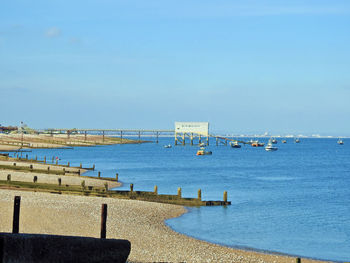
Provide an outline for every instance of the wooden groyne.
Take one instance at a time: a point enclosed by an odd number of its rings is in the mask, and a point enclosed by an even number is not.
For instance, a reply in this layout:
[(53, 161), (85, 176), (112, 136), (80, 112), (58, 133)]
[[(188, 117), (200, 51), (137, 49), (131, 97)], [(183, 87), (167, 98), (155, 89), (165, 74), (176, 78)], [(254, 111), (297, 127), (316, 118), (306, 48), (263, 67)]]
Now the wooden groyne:
[[(198, 198), (190, 198), (182, 197), (180, 189), (176, 195), (164, 194), (158, 194), (158, 188), (156, 187), (157, 191), (149, 192), (151, 191), (134, 191), (132, 183), (130, 186), (130, 190), (109, 190), (106, 182), (105, 187), (90, 186), (86, 186), (84, 180), (82, 180), (81, 186), (62, 185), (59, 179), (57, 184), (38, 183), (34, 175), (33, 182), (12, 181), (9, 175), (7, 180), (0, 180), (0, 188), (33, 191), (48, 192), (54, 194), (66, 194), (90, 196), (108, 197), (115, 198), (138, 200), (154, 202), (174, 204), (188, 206), (218, 206), (231, 205), (231, 201), (227, 201), (227, 192), (225, 191), (223, 200), (211, 201), (206, 201), (201, 199), (201, 190), (198, 191)], [(108, 179), (116, 181), (113, 177)]]

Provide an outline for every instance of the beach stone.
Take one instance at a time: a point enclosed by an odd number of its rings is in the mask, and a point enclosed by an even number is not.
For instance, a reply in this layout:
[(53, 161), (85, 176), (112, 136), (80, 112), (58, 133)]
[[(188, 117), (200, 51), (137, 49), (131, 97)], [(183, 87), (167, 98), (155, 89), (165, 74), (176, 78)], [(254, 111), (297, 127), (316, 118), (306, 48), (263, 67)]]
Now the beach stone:
[(0, 262), (36, 262), (40, 263), (53, 262), (82, 262), (86, 263), (95, 262), (115, 262), (117, 263), (126, 262), (132, 246), (128, 240), (116, 239), (103, 239), (87, 237), (66, 236), (35, 234), (22, 234), (0, 233)]

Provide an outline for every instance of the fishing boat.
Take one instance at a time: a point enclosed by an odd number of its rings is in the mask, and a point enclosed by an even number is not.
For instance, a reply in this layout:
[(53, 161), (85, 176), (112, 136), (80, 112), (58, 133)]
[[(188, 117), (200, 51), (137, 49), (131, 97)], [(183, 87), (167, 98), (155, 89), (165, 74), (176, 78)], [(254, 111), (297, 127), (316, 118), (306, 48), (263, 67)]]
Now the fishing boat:
[(273, 144), (277, 144), (277, 140), (275, 138), (271, 138), (271, 143)]
[(297, 137), (295, 140), (295, 143), (299, 143), (300, 141), (299, 137), (298, 139)]
[(340, 139), (336, 142), (340, 145), (343, 145), (344, 144), (343, 140)]
[(164, 148), (172, 148), (172, 147), (169, 143), (168, 145), (164, 145)]
[(286, 143), (286, 140), (282, 140), (282, 143)]
[(241, 148), (241, 145), (237, 143), (239, 142), (235, 141), (234, 142), (230, 142), (230, 146), (233, 148)]
[(266, 151), (275, 151), (279, 149), (275, 146), (273, 146), (272, 140), (269, 140), (269, 141), (265, 148)]
[(210, 155), (213, 153), (210, 151), (206, 151), (204, 147), (201, 147), (197, 152), (196, 156), (197, 155)]

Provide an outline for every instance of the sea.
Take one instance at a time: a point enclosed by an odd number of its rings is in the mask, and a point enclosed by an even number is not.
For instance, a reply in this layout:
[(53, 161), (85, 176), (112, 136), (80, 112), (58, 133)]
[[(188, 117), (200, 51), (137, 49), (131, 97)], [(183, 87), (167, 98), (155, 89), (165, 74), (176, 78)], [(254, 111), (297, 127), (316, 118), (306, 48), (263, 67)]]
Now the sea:
[[(129, 189), (130, 182), (134, 184), (134, 190), (152, 191), (156, 184), (160, 194), (177, 194), (177, 188), (182, 187), (182, 197), (197, 197), (198, 188), (202, 190), (202, 200), (223, 200), (223, 192), (228, 191), (228, 199), (232, 204), (228, 206), (198, 207), (189, 207), (187, 213), (177, 218), (167, 220), (166, 224), (174, 230), (195, 238), (226, 246), (237, 248), (341, 262), (350, 261), (350, 140), (344, 140), (344, 145), (337, 145), (337, 139), (302, 138), (299, 144), (290, 137), (284, 145), (279, 138), (276, 152), (268, 152), (262, 147), (252, 147), (244, 144), (241, 148), (233, 148), (223, 145), (215, 146), (215, 140), (211, 140), (207, 150), (212, 150), (212, 155), (195, 156), (199, 146), (174, 146), (174, 138), (160, 138), (159, 142), (89, 147), (76, 147), (72, 149), (36, 149), (28, 153), (30, 158), (36, 155), (40, 158), (46, 156), (48, 161), (57, 156), (60, 164), (65, 164), (69, 161), (71, 165), (76, 166), (91, 167), (94, 163), (97, 170), (86, 172), (88, 176), (96, 175), (100, 171), (102, 177), (115, 177), (117, 172), (123, 185), (120, 189)], [(173, 148), (164, 148), (168, 144), (172, 144)], [(260, 140), (267, 142), (268, 138)], [(251, 138), (243, 138), (247, 141)]]

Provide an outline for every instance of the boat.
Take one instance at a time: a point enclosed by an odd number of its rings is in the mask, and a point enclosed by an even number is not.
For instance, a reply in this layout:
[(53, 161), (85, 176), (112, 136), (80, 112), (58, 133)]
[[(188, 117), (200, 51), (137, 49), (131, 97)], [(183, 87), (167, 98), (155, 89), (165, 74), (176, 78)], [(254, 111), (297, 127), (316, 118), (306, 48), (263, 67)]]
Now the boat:
[(286, 143), (286, 140), (282, 140), (282, 143)]
[(172, 147), (169, 143), (168, 145), (164, 145), (164, 148), (172, 148)]
[(233, 148), (241, 148), (241, 145), (237, 143), (239, 142), (235, 141), (234, 142), (230, 142), (230, 146)]
[(344, 144), (343, 140), (340, 139), (336, 142), (340, 145), (343, 145)]
[(210, 151), (206, 151), (204, 147), (201, 147), (197, 152), (196, 156), (197, 155), (210, 155), (213, 153)]
[(297, 137), (295, 140), (295, 143), (299, 143), (300, 141), (299, 137), (298, 139)]
[(277, 140), (275, 138), (271, 138), (271, 143), (273, 144), (277, 144)]
[(205, 145), (205, 143), (200, 143), (199, 145), (200, 147), (204, 147)]
[(272, 140), (269, 140), (269, 141), (266, 147), (265, 148), (266, 151), (275, 151), (279, 149), (275, 146), (273, 146)]
[(256, 147), (262, 147), (266, 144), (264, 143), (262, 143), (258, 141), (253, 141), (251, 144), (251, 146)]

